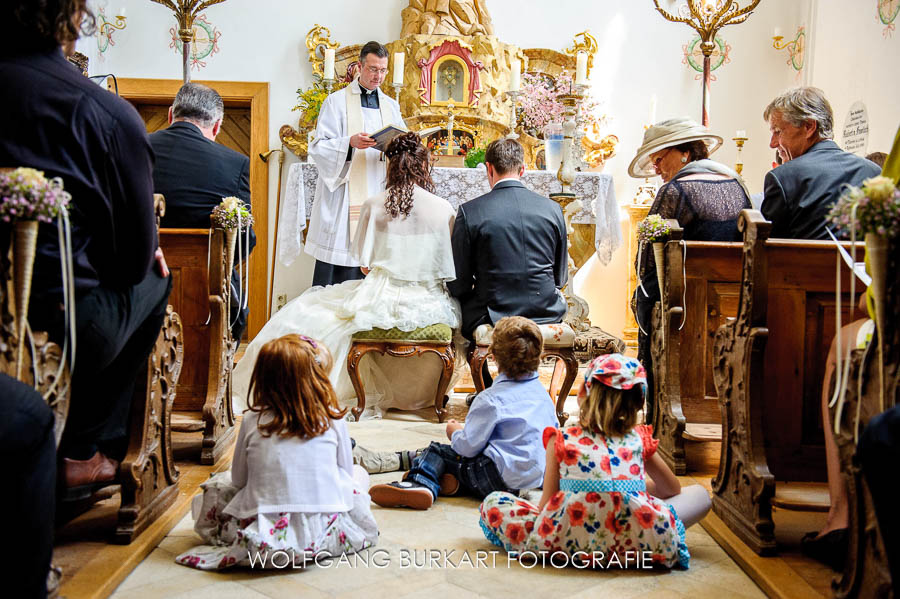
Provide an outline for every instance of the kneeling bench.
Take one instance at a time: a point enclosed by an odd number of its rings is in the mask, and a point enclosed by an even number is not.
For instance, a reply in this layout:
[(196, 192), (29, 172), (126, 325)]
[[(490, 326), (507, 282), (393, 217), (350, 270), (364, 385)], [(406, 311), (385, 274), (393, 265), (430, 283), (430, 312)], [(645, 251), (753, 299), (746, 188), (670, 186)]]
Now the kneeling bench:
[(373, 351), (397, 357), (417, 356), (429, 352), (437, 354), (443, 362), (443, 370), (437, 386), (434, 406), (439, 422), (443, 422), (446, 412), (445, 407), (446, 395), (454, 368), (455, 356), (452, 344), (452, 328), (443, 324), (435, 324), (409, 331), (403, 331), (397, 328), (385, 329), (376, 328), (354, 334), (348, 356), (347, 369), (358, 400), (358, 405), (350, 411), (357, 420), (365, 408), (365, 391), (358, 372), (359, 362), (366, 353)]
[[(571, 389), (578, 371), (578, 362), (575, 355), (575, 339), (576, 335), (574, 329), (565, 322), (555, 324), (538, 324), (543, 340), (543, 347), (541, 358), (553, 357), (563, 360), (565, 367), (565, 377), (559, 391), (556, 402), (556, 414), (560, 424), (564, 424), (569, 415), (563, 411), (565, 401)], [(475, 342), (474, 348), (470, 349), (468, 361), (476, 392), (481, 392), (485, 389), (482, 373), (482, 367), (488, 356), (494, 328), (486, 324), (477, 327), (473, 335)]]

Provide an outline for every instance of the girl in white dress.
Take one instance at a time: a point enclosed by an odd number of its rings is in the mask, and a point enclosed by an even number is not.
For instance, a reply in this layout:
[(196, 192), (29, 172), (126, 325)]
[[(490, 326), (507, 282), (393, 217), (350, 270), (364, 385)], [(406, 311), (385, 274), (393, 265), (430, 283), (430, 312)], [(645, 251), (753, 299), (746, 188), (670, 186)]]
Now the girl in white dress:
[[(459, 305), (446, 291), (445, 282), (456, 278), (450, 239), (456, 213), (448, 202), (432, 193), (429, 153), (414, 132), (397, 136), (385, 150), (388, 163), (385, 192), (370, 198), (361, 206), (359, 222), (351, 250), (367, 274), (365, 278), (325, 287), (313, 287), (289, 303), (271, 318), (250, 344), (234, 371), (233, 382), (236, 411), (244, 409), (250, 377), (259, 349), (266, 341), (291, 333), (303, 334), (322, 341), (334, 355), (335, 361), (330, 376), (341, 405), (356, 405), (355, 394), (345, 367), (353, 333), (377, 328), (411, 330), (441, 323), (457, 330), (460, 320)], [(439, 357), (430, 354), (414, 357), (394, 358), (370, 352), (360, 361), (359, 372), (366, 389), (367, 407), (364, 417), (379, 417), (390, 407), (413, 410), (431, 406), (442, 366)]]
[(194, 499), (192, 509), (196, 531), (208, 545), (198, 546), (178, 556), (175, 562), (191, 567), (208, 570), (239, 566), (278, 568), (321, 562), (322, 558), (360, 551), (377, 543), (378, 529), (369, 507), (368, 475), (361, 467), (353, 465), (347, 427), (328, 378), (333, 358), (322, 343), (296, 334), (269, 341), (261, 348), (251, 379), (252, 398), (237, 439), (231, 471), (217, 474), (201, 485), (204, 493)]

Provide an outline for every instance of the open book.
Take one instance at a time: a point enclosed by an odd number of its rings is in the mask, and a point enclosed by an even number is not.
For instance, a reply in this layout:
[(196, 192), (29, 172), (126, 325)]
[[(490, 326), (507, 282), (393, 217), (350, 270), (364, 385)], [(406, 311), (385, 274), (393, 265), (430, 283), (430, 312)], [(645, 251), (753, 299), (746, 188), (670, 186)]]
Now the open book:
[(375, 140), (376, 144), (373, 148), (382, 152), (384, 152), (388, 144), (397, 136), (408, 132), (407, 130), (393, 125), (389, 125), (370, 135), (370, 137)]

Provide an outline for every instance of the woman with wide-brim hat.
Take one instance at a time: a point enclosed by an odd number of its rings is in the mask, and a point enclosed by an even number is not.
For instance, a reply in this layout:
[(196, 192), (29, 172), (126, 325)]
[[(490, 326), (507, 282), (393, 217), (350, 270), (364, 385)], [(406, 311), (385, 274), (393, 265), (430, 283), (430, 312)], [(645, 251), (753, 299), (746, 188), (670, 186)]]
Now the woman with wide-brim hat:
[[(722, 137), (709, 133), (708, 129), (685, 116), (656, 123), (645, 131), (643, 142), (629, 166), (629, 175), (638, 178), (661, 176), (663, 183), (648, 214), (659, 214), (663, 219), (676, 219), (684, 232), (684, 240), (727, 241), (738, 240), (737, 217), (742, 209), (751, 207), (748, 191), (739, 175), (732, 169), (708, 158), (722, 145)], [(660, 297), (654, 257), (649, 247), (641, 247), (639, 264), (634, 264), (641, 282), (632, 300), (632, 307), (640, 327), (638, 356), (648, 372), (648, 397), (653, 397), (652, 365), (649, 345), (652, 308)], [(648, 421), (652, 421), (652, 402), (648, 402)]]

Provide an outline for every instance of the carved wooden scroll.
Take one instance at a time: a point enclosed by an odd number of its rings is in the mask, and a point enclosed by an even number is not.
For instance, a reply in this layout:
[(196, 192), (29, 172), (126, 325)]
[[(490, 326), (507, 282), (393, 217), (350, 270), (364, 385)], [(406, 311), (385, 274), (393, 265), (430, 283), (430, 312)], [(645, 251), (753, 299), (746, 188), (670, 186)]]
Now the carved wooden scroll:
[(719, 470), (712, 482), (714, 511), (746, 544), (759, 554), (772, 554), (775, 550), (774, 525), (772, 521), (770, 501), (775, 492), (775, 481), (767, 466), (763, 436), (762, 417), (764, 385), (749, 383), (755, 379), (763, 380), (764, 352), (769, 334), (766, 324), (768, 293), (767, 281), (768, 267), (765, 245), (771, 226), (757, 210), (743, 210), (737, 224), (744, 236), (742, 277), (737, 319), (721, 326), (716, 333), (714, 349), (714, 376), (722, 413), (723, 434)]
[[(655, 403), (653, 427), (655, 435), (659, 440), (658, 453), (677, 475), (685, 475), (686, 467), (683, 434), (685, 430), (686, 420), (682, 411), (680, 387), (680, 366), (681, 334), (679, 330), (684, 314), (684, 308), (681, 304), (686, 283), (683, 276), (683, 251), (680, 244), (683, 238), (683, 231), (676, 220), (668, 220), (670, 239), (665, 245), (662, 264), (655, 265), (663, 275), (659, 301), (653, 309), (650, 337), (654, 387), (652, 399)], [(646, 244), (645, 251), (651, 251), (650, 244)]]

